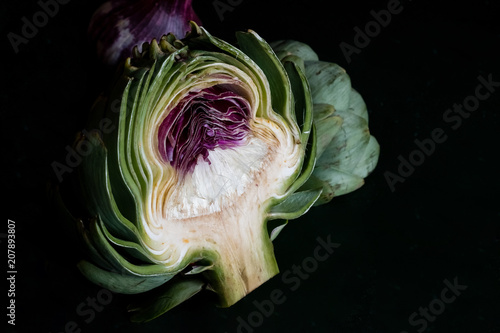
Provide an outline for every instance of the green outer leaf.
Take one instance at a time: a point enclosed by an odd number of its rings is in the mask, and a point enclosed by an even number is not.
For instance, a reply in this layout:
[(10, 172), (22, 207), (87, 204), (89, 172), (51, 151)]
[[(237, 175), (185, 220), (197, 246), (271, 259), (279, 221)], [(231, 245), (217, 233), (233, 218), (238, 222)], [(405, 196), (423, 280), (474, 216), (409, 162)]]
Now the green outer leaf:
[(172, 269), (166, 266), (160, 264), (156, 265), (135, 265), (131, 263), (115, 250), (108, 241), (101, 227), (95, 222), (90, 224), (91, 235), (97, 250), (101, 253), (101, 255), (107, 259), (117, 272), (127, 273), (132, 275), (141, 276), (150, 276), (163, 275), (172, 277), (180, 271), (180, 269)]
[(269, 220), (278, 219), (294, 219), (306, 213), (319, 197), (322, 191), (322, 187), (318, 189), (299, 192), (296, 192), (287, 197), (284, 201), (277, 205), (271, 208), (267, 215)]
[(293, 40), (280, 40), (269, 43), (276, 53), (279, 59), (282, 60), (287, 56), (292, 55), (296, 56), (300, 58), (304, 61), (318, 61), (319, 59), (317, 55), (314, 51), (309, 45)]
[(334, 113), (335, 109), (331, 105), (327, 104), (314, 104), (313, 112), (314, 114), (314, 122), (317, 132), (317, 158), (319, 159), (330, 143), (334, 137), (338, 132), (341, 128), (343, 122), (342, 118)]
[(91, 132), (89, 135), (81, 140), (88, 140), (93, 149), (84, 159), (80, 170), (84, 191), (86, 194), (87, 202), (90, 202), (91, 214), (99, 215), (109, 229), (121, 238), (132, 241), (139, 242), (138, 232), (135, 226), (121, 214), (114, 199), (113, 193), (111, 189), (111, 181), (109, 177), (107, 162), (107, 151), (102, 141), (97, 133)]
[(104, 269), (109, 271), (113, 271), (114, 267), (109, 263), (109, 261), (104, 258), (96, 248), (89, 234), (88, 230), (84, 230), (82, 226), (82, 237), (84, 242), (86, 246), (87, 252), (90, 257), (90, 258), (95, 263)]
[(368, 122), (368, 114), (366, 105), (362, 97), (355, 89), (351, 89), (349, 100), (349, 110), (355, 114), (363, 118)]
[[(137, 75), (139, 75), (139, 79), (132, 80), (127, 90), (125, 90), (123, 95), (121, 112), (118, 134), (118, 151), (119, 165), (121, 169), (123, 179), (135, 199), (136, 200), (140, 200), (141, 196), (141, 185), (132, 164), (129, 147), (133, 144), (133, 136), (131, 132), (133, 116), (137, 108), (140, 93), (144, 77), (147, 73), (146, 69), (137, 70)], [(137, 218), (140, 218), (141, 214), (141, 204), (136, 202)], [(136, 226), (140, 228), (140, 224)]]
[[(368, 116), (365, 103), (359, 94), (351, 88), (349, 77), (342, 68), (335, 64), (306, 62), (306, 72), (311, 82), (311, 87), (315, 101), (315, 123), (319, 124), (321, 132), (318, 147), (318, 159), (312, 176), (303, 187), (303, 189), (316, 188), (322, 184), (324, 191), (315, 205), (323, 204), (330, 201), (333, 197), (349, 193), (364, 185), (364, 179), (375, 167), (378, 161), (379, 146), (375, 138), (371, 136), (368, 127)], [(332, 133), (328, 128), (328, 118), (320, 119), (328, 113), (328, 104), (335, 111), (334, 115), (342, 118), (340, 130), (336, 120), (329, 120), (337, 125), (332, 125)], [(325, 84), (322, 80), (327, 80)]]
[(351, 90), (351, 84), (350, 79), (343, 68), (336, 64), (327, 62), (317, 61), (305, 61), (305, 72), (311, 88), (312, 98), (315, 104), (322, 103), (333, 105), (336, 111), (343, 111), (348, 109)]
[(160, 264), (151, 257), (149, 253), (146, 252), (142, 246), (136, 243), (122, 240), (111, 235), (107, 229), (104, 224), (101, 224), (102, 231), (103, 231), (107, 239), (113, 244), (118, 246), (126, 251), (136, 258), (148, 263), (153, 264)]
[[(148, 186), (147, 177), (145, 173), (148, 169), (147, 165), (142, 161), (138, 143), (141, 142), (141, 136), (144, 125), (144, 121), (140, 118), (146, 113), (140, 111), (143, 96), (147, 93), (147, 82), (149, 81), (150, 75), (143, 75), (137, 84), (137, 91), (136, 95), (133, 99), (133, 106), (127, 123), (128, 127), (128, 131), (126, 149), (126, 154), (130, 169), (140, 193), (144, 194)], [(144, 199), (142, 194), (139, 198)], [(157, 64), (154, 62), (153, 66)]]
[(213, 269), (214, 265), (205, 265), (207, 266), (201, 265), (197, 265), (199, 266), (192, 266), (192, 269), (184, 274), (187, 275), (192, 275), (201, 273), (207, 270)]
[(298, 124), (301, 130), (301, 141), (304, 146), (306, 145), (309, 137), (313, 122), (313, 105), (310, 93), (310, 88), (306, 77), (302, 69), (304, 64), (300, 58), (290, 56), (284, 59), (283, 64), (289, 78), (292, 91), (294, 98), (295, 106), (294, 113)]
[(326, 148), (323, 154), (318, 158), (317, 167), (321, 166), (334, 168), (351, 173), (359, 163), (362, 156), (363, 156), (364, 150), (370, 139), (370, 134), (366, 120), (352, 113), (339, 111), (338, 113), (343, 118), (342, 130), (337, 133)]
[(322, 199), (318, 200), (318, 204), (328, 202), (335, 196), (343, 195), (351, 192), (359, 188), (364, 184), (364, 180), (362, 177), (327, 166), (318, 166), (310, 180), (313, 184), (307, 186), (318, 186), (315, 182), (319, 181), (323, 182), (324, 188)]
[(364, 153), (360, 154), (360, 158), (358, 163), (357, 163), (356, 167), (352, 172), (355, 174), (360, 176), (364, 178), (368, 176), (374, 169), (377, 165), (380, 152), (380, 147), (375, 137), (371, 136), (370, 140), (366, 146)]
[[(102, 139), (107, 153), (107, 169), (109, 180), (109, 184), (113, 184), (110, 190), (116, 204), (120, 209), (121, 214), (130, 221), (135, 221), (137, 216), (136, 209), (136, 203), (128, 186), (124, 180), (122, 167), (120, 164), (118, 152), (118, 140), (120, 136), (120, 124), (126, 116), (126, 107), (125, 107), (128, 91), (133, 80), (128, 77), (122, 77), (114, 87), (110, 94), (107, 105), (107, 119), (109, 119), (114, 129), (108, 133), (107, 130), (103, 135)], [(115, 104), (119, 101), (119, 105)]]
[(165, 275), (155, 276), (141, 276), (121, 274), (119, 273), (107, 271), (100, 268), (87, 261), (80, 261), (77, 265), (82, 274), (94, 283), (108, 289), (113, 292), (125, 294), (136, 294), (149, 291), (162, 285), (170, 279), (170, 277)]
[[(271, 47), (258, 35), (252, 31), (247, 32), (237, 32), (236, 36), (240, 49), (249, 57), (261, 68), (268, 80), (271, 90), (272, 106), (274, 111), (283, 117), (287, 121), (290, 126), (296, 123), (294, 110), (292, 106), (293, 101), (293, 97), (288, 77), (282, 64), (275, 54)], [(292, 131), (296, 128), (292, 127)]]
[(299, 126), (301, 129), (301, 142), (305, 151), (300, 172), (295, 180), (288, 190), (288, 193), (292, 193), (305, 183), (312, 173), (316, 162), (317, 147), (316, 140), (316, 130), (313, 123), (313, 108), (309, 86), (301, 65), (301, 60), (296, 57), (287, 57), (283, 64), (288, 74), (295, 99), (295, 113), (301, 116), (296, 117), (300, 121)]
[(313, 126), (309, 137), (309, 141), (305, 152), (304, 161), (299, 175), (294, 182), (290, 187), (286, 193), (290, 194), (296, 191), (306, 182), (313, 172), (315, 168), (316, 160), (316, 154), (317, 148), (316, 139), (317, 139), (315, 127)]
[(152, 320), (163, 314), (178, 305), (187, 300), (202, 290), (205, 284), (202, 280), (192, 278), (194, 279), (184, 279), (165, 286), (166, 289), (160, 292), (153, 301), (148, 302), (144, 302), (140, 304), (129, 306), (129, 312), (132, 312), (131, 321), (134, 322), (147, 322)]
[[(273, 240), (276, 239), (279, 234), (284, 228), (287, 225), (288, 221), (289, 220), (282, 220), (283, 222), (271, 230), (269, 238), (270, 236), (271, 241), (275, 241)], [(277, 221), (279, 221), (278, 219)]]

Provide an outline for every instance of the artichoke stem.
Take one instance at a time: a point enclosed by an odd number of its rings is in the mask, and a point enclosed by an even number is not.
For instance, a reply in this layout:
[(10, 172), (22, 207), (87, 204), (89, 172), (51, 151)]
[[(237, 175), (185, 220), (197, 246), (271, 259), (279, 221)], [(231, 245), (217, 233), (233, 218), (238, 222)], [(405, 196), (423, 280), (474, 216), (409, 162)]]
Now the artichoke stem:
[(227, 246), (219, 250), (219, 257), (212, 271), (206, 271), (206, 276), (209, 281), (210, 287), (219, 295), (219, 306), (224, 307), (229, 307), (244, 297), (252, 291), (280, 272), (274, 255), (273, 245), (265, 226), (259, 230), (242, 230), (238, 238), (227, 234), (226, 241)]

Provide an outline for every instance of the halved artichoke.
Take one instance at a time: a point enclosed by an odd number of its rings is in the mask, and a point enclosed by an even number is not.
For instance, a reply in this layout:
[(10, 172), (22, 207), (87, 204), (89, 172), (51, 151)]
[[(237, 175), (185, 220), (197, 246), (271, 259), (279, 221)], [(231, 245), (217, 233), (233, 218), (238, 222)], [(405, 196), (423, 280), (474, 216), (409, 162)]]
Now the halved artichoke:
[[(366, 106), (337, 66), (318, 62), (306, 45), (291, 41), (275, 44), (275, 50), (253, 31), (237, 33), (238, 48), (211, 35), (203, 28), (191, 22), (192, 30), (180, 41), (170, 34), (134, 49), (133, 56), (125, 62), (124, 73), (107, 96), (98, 99), (91, 113), (90, 128), (102, 128), (102, 119), (108, 119), (107, 128), (115, 130), (84, 132), (74, 145), (91, 145), (92, 151), (84, 157), (79, 169), (79, 179), (88, 215), (83, 224), (82, 233), (90, 258), (79, 263), (79, 269), (90, 280), (114, 292), (129, 294), (149, 292), (155, 294), (155, 300), (132, 308), (134, 321), (145, 321), (160, 315), (205, 288), (217, 293), (220, 307), (230, 306), (279, 272), (271, 243), (288, 220), (301, 216), (321, 197), (322, 202), (357, 188), (363, 177), (375, 167), (378, 146), (367, 130)], [(276, 220), (271, 229), (268, 225), (269, 220)], [(319, 138), (313, 125), (313, 112)]]

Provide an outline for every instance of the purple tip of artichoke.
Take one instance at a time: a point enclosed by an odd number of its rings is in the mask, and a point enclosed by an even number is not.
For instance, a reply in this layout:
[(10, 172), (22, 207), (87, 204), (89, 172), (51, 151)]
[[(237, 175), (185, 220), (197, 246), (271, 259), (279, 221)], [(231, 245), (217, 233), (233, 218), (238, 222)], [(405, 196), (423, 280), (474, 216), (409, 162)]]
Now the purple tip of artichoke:
[(89, 41), (96, 50), (98, 58), (105, 64), (113, 66), (130, 56), (133, 47), (151, 41), (154, 37), (158, 40), (165, 34), (171, 33), (181, 39), (190, 29), (189, 20), (201, 25), (201, 21), (193, 10), (191, 0), (109, 0), (101, 5), (92, 16), (88, 30)]
[(199, 156), (209, 163), (209, 152), (217, 148), (225, 149), (237, 146), (243, 143), (249, 130), (250, 106), (247, 100), (230, 90), (215, 86), (195, 93), (191, 92), (180, 101), (167, 115), (160, 126), (158, 134), (158, 142), (160, 155), (164, 161), (168, 162), (182, 174), (193, 170), (197, 163)]

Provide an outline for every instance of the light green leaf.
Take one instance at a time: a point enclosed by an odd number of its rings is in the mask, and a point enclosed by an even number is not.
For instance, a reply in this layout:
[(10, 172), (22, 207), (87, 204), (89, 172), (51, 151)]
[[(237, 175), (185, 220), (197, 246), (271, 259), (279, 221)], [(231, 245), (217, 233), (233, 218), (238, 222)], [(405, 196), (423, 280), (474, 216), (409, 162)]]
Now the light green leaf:
[(163, 275), (171, 278), (180, 271), (180, 268), (175, 270), (166, 266), (159, 264), (137, 265), (131, 263), (116, 250), (108, 241), (101, 227), (98, 223), (91, 223), (90, 228), (92, 239), (96, 248), (103, 257), (113, 266), (116, 271), (138, 276), (148, 276)]
[(315, 190), (311, 190), (299, 192), (294, 193), (288, 197), (282, 202), (271, 209), (268, 214), (268, 220), (277, 219), (294, 219), (306, 213), (309, 209), (319, 197), (323, 189), (317, 189)]
[(358, 163), (354, 169), (353, 169), (352, 173), (364, 178), (368, 176), (375, 168), (378, 162), (380, 151), (380, 147), (375, 137), (371, 136), (368, 144), (366, 145), (364, 153), (360, 154), (360, 158)]
[(328, 104), (314, 104), (314, 117), (313, 117), (315, 126), (317, 131), (317, 150), (316, 154), (317, 158), (321, 157), (323, 153), (341, 128), (343, 121), (341, 117), (334, 114), (334, 109), (332, 105)]
[(202, 290), (205, 284), (204, 282), (198, 279), (183, 279), (165, 286), (165, 287), (159, 294), (155, 295), (155, 299), (151, 301), (145, 301), (139, 304), (129, 306), (129, 310), (132, 314), (131, 319), (132, 322), (148, 322), (161, 315), (190, 298)]
[(282, 223), (275, 227), (274, 227), (270, 233), (270, 237), (271, 241), (275, 240), (279, 234), (284, 228), (287, 225), (288, 221), (289, 220), (282, 220)]
[(167, 276), (139, 276), (117, 273), (104, 270), (86, 261), (79, 261), (78, 267), (82, 274), (94, 283), (108, 289), (113, 292), (125, 294), (135, 294), (145, 292), (154, 289), (168, 281), (171, 278)]
[(318, 61), (305, 61), (305, 72), (311, 88), (313, 100), (315, 104), (323, 103), (332, 105), (337, 112), (341, 110), (348, 110), (351, 91), (351, 84), (350, 79), (343, 68), (333, 63)]
[(268, 80), (271, 88), (271, 94), (273, 110), (286, 119), (290, 125), (294, 123), (295, 117), (292, 106), (293, 97), (290, 86), (287, 74), (282, 64), (275, 54), (271, 47), (258, 35), (252, 31), (247, 32), (238, 32), (236, 35), (240, 49), (249, 57), (261, 68)]
[(274, 42), (270, 43), (271, 46), (276, 53), (279, 59), (282, 60), (286, 57), (290, 55), (296, 56), (300, 58), (304, 61), (319, 61), (318, 56), (309, 45), (293, 40), (279, 40)]
[(92, 146), (92, 150), (90, 154), (84, 158), (82, 165), (81, 172), (82, 182), (85, 193), (90, 203), (91, 214), (95, 215), (99, 215), (111, 232), (126, 240), (139, 242), (138, 232), (135, 226), (126, 218), (122, 215), (115, 202), (113, 193), (111, 189), (111, 182), (108, 171), (107, 160), (107, 150), (96, 132), (91, 132), (87, 137), (83, 138)]

